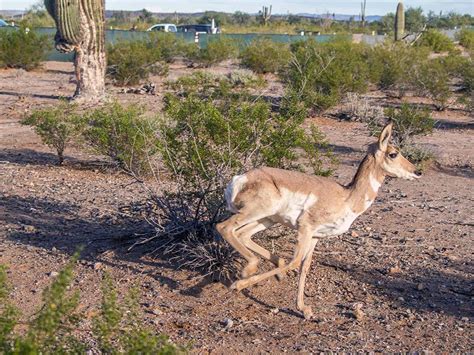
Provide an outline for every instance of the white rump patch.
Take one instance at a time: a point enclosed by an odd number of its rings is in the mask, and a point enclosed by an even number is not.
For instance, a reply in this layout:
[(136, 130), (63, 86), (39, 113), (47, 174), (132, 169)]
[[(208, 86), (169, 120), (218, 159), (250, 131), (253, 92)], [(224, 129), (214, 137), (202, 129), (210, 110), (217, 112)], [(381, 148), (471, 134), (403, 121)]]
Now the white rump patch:
[(288, 224), (295, 228), (297, 227), (297, 221), (303, 212), (307, 210), (316, 203), (317, 197), (313, 194), (307, 194), (299, 192), (294, 192), (287, 189), (281, 189), (280, 191), (282, 196), (281, 200), (282, 204), (279, 210), (276, 214), (285, 224)]
[(225, 199), (227, 203), (227, 209), (231, 212), (236, 213), (239, 211), (233, 203), (238, 193), (241, 191), (245, 184), (248, 180), (246, 176), (244, 175), (237, 175), (232, 178), (232, 179), (230, 183), (228, 184), (224, 193)]
[(379, 187), (380, 189), (381, 183), (371, 174), (369, 174), (369, 179), (370, 185), (374, 192), (378, 192)]

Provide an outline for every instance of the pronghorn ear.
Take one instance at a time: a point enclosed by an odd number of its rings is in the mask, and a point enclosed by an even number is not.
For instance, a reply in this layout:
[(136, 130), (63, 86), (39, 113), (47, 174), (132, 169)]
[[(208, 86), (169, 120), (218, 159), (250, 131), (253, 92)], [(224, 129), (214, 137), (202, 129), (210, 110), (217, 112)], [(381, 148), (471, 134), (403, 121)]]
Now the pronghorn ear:
[(379, 149), (384, 152), (387, 150), (388, 145), (392, 132), (392, 128), (393, 124), (391, 123), (389, 123), (382, 131), (379, 138)]

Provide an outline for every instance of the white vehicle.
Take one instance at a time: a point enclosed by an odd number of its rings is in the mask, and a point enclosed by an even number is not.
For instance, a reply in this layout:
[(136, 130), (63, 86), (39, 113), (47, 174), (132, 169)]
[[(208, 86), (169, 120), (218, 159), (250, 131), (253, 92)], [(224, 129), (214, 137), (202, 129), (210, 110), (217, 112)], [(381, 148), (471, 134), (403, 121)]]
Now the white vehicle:
[(156, 24), (147, 29), (147, 31), (153, 31), (166, 32), (170, 32), (174, 33), (177, 32), (177, 28), (175, 24)]

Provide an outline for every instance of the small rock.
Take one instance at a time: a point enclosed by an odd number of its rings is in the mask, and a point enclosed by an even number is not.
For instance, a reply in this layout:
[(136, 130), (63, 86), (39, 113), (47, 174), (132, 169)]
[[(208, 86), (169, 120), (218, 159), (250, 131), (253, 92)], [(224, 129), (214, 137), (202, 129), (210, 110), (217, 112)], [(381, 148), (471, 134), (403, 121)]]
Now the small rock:
[(151, 311), (152, 314), (157, 315), (157, 316), (162, 314), (163, 312), (161, 310), (157, 308), (153, 308)]
[(37, 228), (31, 225), (25, 225), (24, 228), (25, 232), (30, 233), (34, 233), (38, 230), (35, 229)]
[(355, 231), (354, 230), (351, 232), (351, 236), (354, 237), (359, 237), (359, 234)]
[(103, 269), (103, 264), (100, 262), (95, 262), (93, 266), (94, 270), (99, 270)]
[(467, 317), (463, 317), (460, 319), (464, 322), (469, 322), (469, 318)]
[(417, 290), (418, 290), (420, 291), (425, 289), (426, 287), (423, 283), (419, 283), (417, 286)]
[(406, 300), (402, 297), (398, 297), (398, 301), (403, 302)]
[(59, 272), (53, 271), (49, 273), (48, 276), (51, 277), (57, 277), (59, 274)]
[(279, 308), (272, 308), (270, 312), (274, 314), (275, 314), (279, 313)]
[(228, 318), (227, 318), (223, 321), (224, 329), (230, 329), (233, 325), (234, 323), (232, 319)]
[(390, 268), (389, 267), (388, 273), (391, 274), (397, 274), (401, 272), (402, 271), (400, 267), (397, 265), (395, 266), (394, 266)]
[(353, 314), (356, 320), (361, 321), (365, 318), (365, 314), (362, 310), (362, 304), (360, 303), (355, 303), (353, 307)]
[(51, 251), (53, 252), (57, 252), (58, 251), (56, 247), (52, 247)]

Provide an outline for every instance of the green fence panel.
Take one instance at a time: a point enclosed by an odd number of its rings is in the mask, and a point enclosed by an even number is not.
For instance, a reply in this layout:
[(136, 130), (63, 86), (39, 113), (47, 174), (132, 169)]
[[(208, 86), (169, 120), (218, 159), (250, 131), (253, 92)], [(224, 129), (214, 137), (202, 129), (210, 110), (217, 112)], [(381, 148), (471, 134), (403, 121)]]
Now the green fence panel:
[[(332, 35), (314, 35), (308, 36), (277, 34), (199, 34), (199, 45), (201, 48), (205, 48), (210, 40), (216, 39), (222, 36), (233, 39), (241, 43), (241, 47), (247, 45), (254, 40), (258, 38), (268, 38), (276, 42), (287, 43), (291, 43), (312, 38), (318, 42), (326, 42), (335, 37)], [(136, 40), (145, 39), (151, 32), (120, 30), (106, 30), (106, 44), (115, 43), (121, 40)], [(73, 61), (74, 53), (61, 53), (53, 49), (47, 56), (47, 60), (54, 61)], [(174, 35), (179, 36), (189, 43), (193, 43), (195, 40), (195, 34), (191, 32), (187, 32), (185, 33), (175, 33)], [(56, 28), (37, 28), (36, 31), (42, 34), (50, 35), (52, 41), (56, 32)]]

